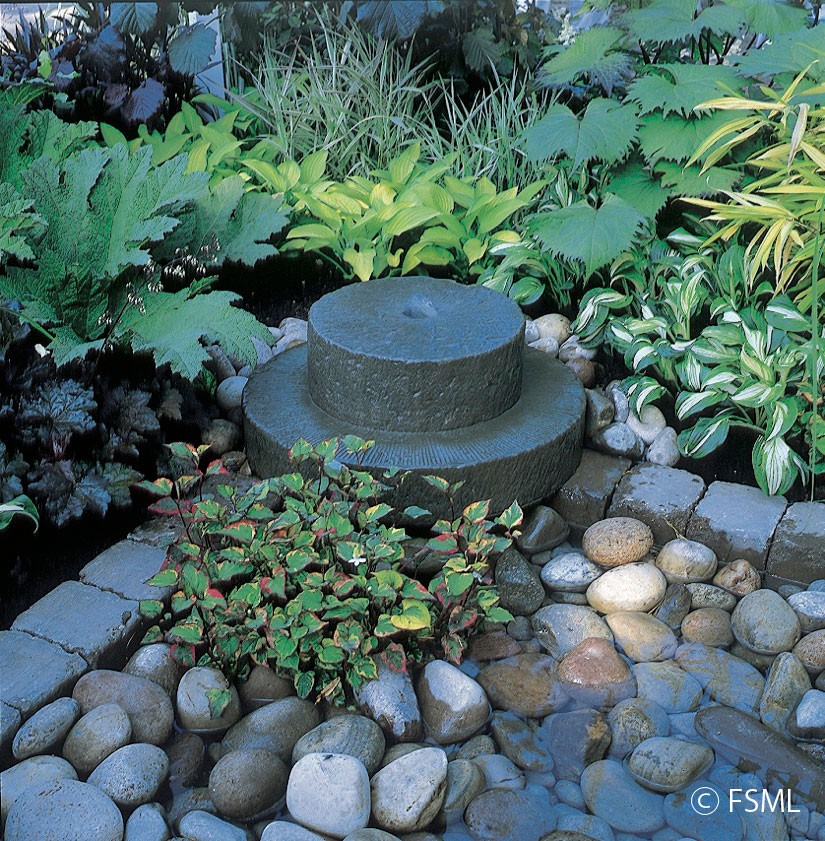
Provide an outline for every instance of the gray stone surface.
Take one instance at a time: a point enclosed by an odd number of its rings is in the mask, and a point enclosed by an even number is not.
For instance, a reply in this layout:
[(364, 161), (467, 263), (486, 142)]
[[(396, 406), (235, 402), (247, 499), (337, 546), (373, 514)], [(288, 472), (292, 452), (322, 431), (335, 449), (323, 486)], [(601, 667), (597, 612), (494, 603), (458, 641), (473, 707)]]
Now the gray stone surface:
[(133, 600), (167, 598), (171, 593), (171, 587), (159, 588), (145, 584), (146, 580), (158, 572), (165, 558), (165, 549), (150, 546), (127, 539), (119, 542), (103, 552), (85, 566), (80, 572), (80, 578), (82, 582)]
[(810, 583), (825, 576), (825, 555), (822, 550), (825, 543), (825, 503), (817, 502), (802, 502), (792, 504), (786, 511), (776, 530), (768, 558), (767, 568), (772, 575), (782, 578)]
[(640, 463), (625, 474), (618, 485), (607, 513), (609, 517), (629, 516), (640, 520), (648, 525), (653, 532), (655, 544), (661, 545), (685, 532), (690, 516), (705, 491), (705, 481), (689, 472), (651, 463)]
[(127, 655), (129, 642), (137, 643), (142, 622), (136, 602), (76, 581), (68, 581), (61, 584), (17, 617), (12, 626), (13, 630), (23, 631), (58, 644), (67, 651), (80, 654), (92, 667), (120, 666)]
[(718, 481), (711, 484), (694, 511), (687, 528), (686, 537), (705, 544), (715, 551), (721, 564), (743, 558), (760, 570), (764, 570), (772, 537), (788, 503), (783, 496), (767, 496), (758, 488)]
[(624, 474), (631, 466), (631, 462), (626, 459), (610, 456), (588, 449), (584, 449), (577, 470), (558, 491), (551, 502), (552, 506), (569, 524), (573, 533), (578, 537), (592, 524), (604, 518), (615, 489)]
[(436, 431), (460, 428), (497, 417), (516, 403), (520, 396), (524, 337), (524, 317), (515, 302), (488, 288), (423, 277), (383, 278), (371, 284), (351, 284), (321, 298), (311, 308), (308, 321), (308, 389), (316, 406), (347, 423), (397, 431)]
[(68, 653), (55, 644), (22, 632), (13, 631), (0, 631), (0, 663), (2, 667), (2, 679), (0, 683), (0, 700), (21, 713), (25, 719), (46, 704), (59, 697), (70, 693), (76, 681), (89, 667), (80, 655)]
[(0, 753), (7, 755), (10, 747), (21, 724), (22, 718), (20, 712), (4, 702), (0, 701)]
[(525, 507), (554, 493), (574, 471), (580, 458), (585, 402), (582, 387), (568, 368), (546, 354), (527, 348), (524, 360), (524, 387), (521, 399), (500, 417), (465, 428), (438, 432), (398, 433), (344, 423), (318, 408), (311, 399), (306, 382), (306, 346), (301, 346), (278, 356), (252, 374), (245, 396), (245, 431), (250, 464), (258, 475), (274, 476), (292, 469), (286, 452), (300, 436), (314, 443), (348, 433), (377, 442), (364, 458), (364, 467), (380, 475), (390, 466), (412, 471), (390, 492), (386, 501), (399, 508), (416, 503), (439, 516), (449, 516), (444, 496), (425, 482), (420, 474), (437, 474), (450, 481), (466, 481), (455, 499), (458, 508), (475, 500), (490, 498), (492, 511), (501, 511), (517, 499)]

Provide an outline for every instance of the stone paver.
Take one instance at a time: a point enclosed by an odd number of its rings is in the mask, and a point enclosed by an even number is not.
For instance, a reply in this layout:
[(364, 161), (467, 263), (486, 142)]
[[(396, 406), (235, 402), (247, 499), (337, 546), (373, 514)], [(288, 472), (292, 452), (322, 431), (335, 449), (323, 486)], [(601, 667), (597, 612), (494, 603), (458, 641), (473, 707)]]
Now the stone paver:
[(60, 585), (21, 614), (12, 625), (13, 630), (25, 631), (58, 644), (67, 651), (79, 653), (92, 667), (104, 668), (111, 664), (119, 668), (126, 658), (128, 645), (139, 642), (139, 633), (143, 623), (138, 611), (138, 603), (76, 581), (67, 581)]
[(825, 578), (825, 503), (817, 502), (801, 502), (792, 504), (786, 511), (775, 532), (768, 558), (767, 569), (774, 576), (808, 583), (821, 578)]
[(88, 670), (88, 665), (79, 655), (66, 652), (55, 644), (19, 631), (0, 631), (0, 663), (2, 667), (2, 679), (0, 683), (0, 701), (17, 710), (26, 718), (44, 705), (61, 696), (70, 694), (77, 679)]
[(703, 479), (686, 471), (645, 462), (638, 464), (623, 476), (613, 496), (612, 502), (607, 512), (608, 517), (633, 517), (647, 524), (652, 530), (656, 544), (662, 545), (680, 534), (684, 534), (693, 511), (704, 495), (706, 488)]
[(767, 496), (759, 488), (718, 481), (712, 483), (694, 511), (687, 528), (686, 537), (705, 544), (715, 551), (721, 564), (743, 558), (760, 570), (764, 570), (773, 534), (787, 506), (787, 500), (781, 496)]
[(627, 459), (610, 456), (584, 448), (579, 466), (571, 477), (554, 496), (551, 505), (568, 523), (574, 536), (579, 536), (592, 524), (604, 518), (606, 510), (615, 489), (625, 472), (630, 468), (632, 463)]
[(171, 588), (159, 588), (143, 583), (158, 571), (165, 558), (165, 549), (158, 547), (152, 547), (130, 540), (123, 540), (103, 552), (84, 567), (80, 573), (80, 581), (133, 600), (165, 598), (171, 594)]

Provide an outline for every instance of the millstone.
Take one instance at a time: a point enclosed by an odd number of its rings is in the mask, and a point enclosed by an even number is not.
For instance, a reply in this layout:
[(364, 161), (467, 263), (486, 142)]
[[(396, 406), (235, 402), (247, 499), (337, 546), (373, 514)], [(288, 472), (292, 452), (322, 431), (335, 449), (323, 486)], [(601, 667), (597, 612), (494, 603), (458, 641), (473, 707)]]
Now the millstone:
[(287, 450), (301, 437), (313, 443), (350, 434), (375, 442), (362, 465), (379, 475), (389, 467), (411, 472), (395, 485), (387, 500), (396, 507), (417, 504), (440, 516), (446, 513), (444, 498), (420, 477), (432, 473), (451, 481), (465, 480), (456, 504), (490, 498), (495, 512), (518, 500), (523, 506), (549, 496), (567, 480), (578, 464), (583, 436), (585, 403), (583, 388), (571, 370), (547, 354), (524, 346), (524, 319), (516, 303), (491, 289), (423, 277), (375, 280), (342, 288), (321, 298), (309, 311), (308, 343), (280, 354), (253, 373), (243, 395), (248, 458), (256, 475), (271, 476), (291, 471)]

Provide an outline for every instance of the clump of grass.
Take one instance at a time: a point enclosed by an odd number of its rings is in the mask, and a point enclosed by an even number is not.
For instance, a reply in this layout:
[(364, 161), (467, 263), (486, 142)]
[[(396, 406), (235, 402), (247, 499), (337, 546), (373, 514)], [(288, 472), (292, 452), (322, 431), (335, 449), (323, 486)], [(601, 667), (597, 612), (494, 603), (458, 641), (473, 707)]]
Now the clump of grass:
[(244, 103), (262, 121), (261, 129), (280, 154), (289, 159), (298, 160), (316, 150), (329, 151), (328, 176), (341, 180), (350, 175), (366, 175), (374, 169), (382, 168), (405, 146), (418, 140), (437, 147), (437, 131), (432, 115), (441, 92), (436, 81), (427, 81), (427, 63), (413, 63), (410, 52), (403, 56), (391, 43), (373, 38), (353, 24), (338, 25), (324, 18), (329, 15), (321, 5), (317, 10), (319, 25), (317, 36), (307, 44), (298, 44), (287, 50), (277, 47), (271, 39), (266, 40), (253, 96), (243, 98)]

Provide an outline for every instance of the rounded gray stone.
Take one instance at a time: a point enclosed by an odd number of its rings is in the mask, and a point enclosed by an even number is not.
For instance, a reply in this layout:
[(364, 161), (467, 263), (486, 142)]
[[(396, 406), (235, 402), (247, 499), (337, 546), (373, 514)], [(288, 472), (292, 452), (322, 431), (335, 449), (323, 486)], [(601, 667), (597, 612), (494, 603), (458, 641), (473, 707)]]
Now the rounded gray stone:
[(383, 731), (374, 721), (364, 716), (356, 715), (340, 715), (323, 722), (300, 738), (295, 745), (292, 752), (292, 760), (293, 764), (309, 753), (332, 753), (353, 756), (362, 762), (370, 775), (378, 769), (386, 747), (386, 742)]
[(95, 786), (73, 780), (53, 780), (29, 787), (15, 802), (9, 814), (4, 835), (6, 841), (109, 841), (122, 841), (124, 827), (121, 813), (113, 801)]
[(161, 748), (148, 744), (142, 743), (124, 746), (113, 753), (100, 763), (88, 778), (89, 783), (98, 787), (118, 805), (128, 808), (133, 808), (151, 801), (168, 774), (169, 764), (167, 756)]
[[(517, 499), (524, 507), (549, 496), (567, 480), (578, 464), (583, 436), (585, 405), (584, 390), (571, 370), (544, 353), (518, 345), (519, 354), (523, 353), (520, 397), (502, 413), (463, 427), (447, 428), (441, 420), (437, 429), (426, 429), (417, 421), (409, 431), (398, 431), (398, 422), (382, 420), (383, 403), (371, 400), (370, 411), (358, 422), (342, 419), (336, 403), (323, 409), (312, 397), (307, 363), (313, 346), (312, 335), (308, 346), (299, 346), (275, 358), (254, 372), (244, 393), (245, 432), (250, 463), (257, 476), (273, 476), (292, 470), (287, 451), (301, 437), (313, 443), (351, 433), (376, 444), (363, 459), (363, 466), (379, 475), (392, 466), (410, 472), (389, 494), (387, 501), (400, 509), (412, 503), (427, 508), (439, 517), (447, 513), (446, 499), (420, 477), (435, 473), (450, 481), (465, 480), (455, 502), (459, 507), (475, 500), (491, 498), (491, 510), (501, 511)], [(461, 312), (466, 331), (452, 324), (460, 348), (467, 348), (455, 374), (456, 382), (439, 395), (441, 402), (422, 416), (450, 411), (447, 395), (454, 389), (464, 395), (463, 401), (476, 406), (493, 402), (480, 396), (489, 373), (473, 376), (466, 361), (476, 342), (477, 321), (471, 309)], [(402, 412), (400, 404), (413, 402), (416, 391), (431, 383), (433, 374), (420, 369), (411, 382), (409, 394), (396, 400), (392, 410)], [(336, 378), (335, 399), (364, 387), (346, 385), (354, 374)], [(433, 348), (451, 358), (449, 346), (439, 347), (424, 333), (419, 338), (422, 349)], [(372, 293), (372, 284), (345, 288), (328, 296), (334, 305), (338, 295), (352, 288)], [(456, 286), (463, 293), (479, 293), (480, 287)], [(330, 373), (336, 366), (333, 357), (324, 361)], [(342, 461), (354, 460), (343, 451), (337, 455)], [(410, 278), (392, 282), (404, 289)], [(505, 307), (506, 299), (486, 289)], [(440, 289), (444, 281), (430, 281)], [(385, 428), (390, 422), (397, 427), (394, 431)], [(440, 306), (434, 292), (434, 307)]]
[(423, 277), (408, 277), (401, 279), (382, 278), (368, 284), (352, 284), (320, 299), (310, 309), (308, 328), (308, 373), (310, 394), (318, 407), (346, 422), (398, 431), (432, 431), (461, 428), (498, 416), (518, 401), (521, 385), (525, 319), (515, 302), (488, 288)]
[(38, 754), (54, 754), (78, 718), (80, 709), (78, 704), (74, 699), (63, 697), (43, 707), (24, 723), (13, 739), (12, 750), (14, 757), (19, 760)]
[(63, 757), (70, 762), (79, 773), (85, 776), (92, 772), (104, 759), (118, 749), (128, 744), (132, 735), (132, 726), (128, 715), (118, 704), (110, 703), (92, 709), (76, 723), (68, 735), (63, 746)]
[(159, 803), (148, 803), (138, 807), (128, 818), (125, 829), (124, 841), (169, 841), (171, 835), (165, 817), (165, 811)]

